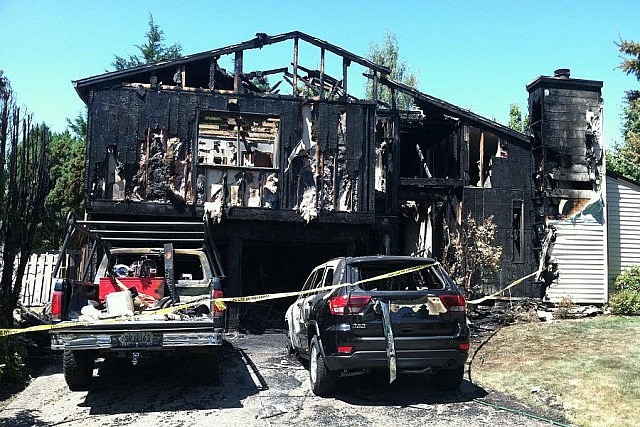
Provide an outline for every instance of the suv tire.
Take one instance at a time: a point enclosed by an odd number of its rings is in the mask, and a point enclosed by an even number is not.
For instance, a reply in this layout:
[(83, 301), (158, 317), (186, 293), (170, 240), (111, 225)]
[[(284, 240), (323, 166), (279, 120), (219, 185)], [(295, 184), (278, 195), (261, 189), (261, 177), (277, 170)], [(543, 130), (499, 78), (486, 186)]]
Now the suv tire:
[(322, 355), (317, 337), (314, 336), (310, 345), (310, 360), (309, 365), (311, 388), (314, 394), (325, 397), (332, 394), (335, 390), (337, 379), (337, 373), (328, 369), (325, 364), (324, 359)]
[(464, 366), (460, 366), (452, 369), (441, 369), (431, 375), (432, 382), (435, 388), (442, 391), (452, 391), (457, 390), (460, 386), (462, 382), (464, 374)]
[(65, 380), (68, 386), (71, 391), (79, 391), (87, 389), (92, 377), (95, 355), (93, 351), (77, 351), (65, 350), (63, 353), (63, 371)]

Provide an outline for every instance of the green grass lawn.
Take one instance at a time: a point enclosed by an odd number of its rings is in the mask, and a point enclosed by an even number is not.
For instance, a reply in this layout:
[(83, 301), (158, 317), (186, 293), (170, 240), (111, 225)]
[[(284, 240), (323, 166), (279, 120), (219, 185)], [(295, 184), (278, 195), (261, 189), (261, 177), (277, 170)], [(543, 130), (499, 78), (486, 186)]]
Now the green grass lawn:
[(582, 426), (640, 426), (640, 317), (601, 316), (579, 320), (564, 320), (560, 322), (518, 324), (502, 329), (478, 352), (472, 364), (472, 379), (478, 384), (513, 396), (535, 407), (544, 408), (550, 405), (561, 411), (570, 422)]

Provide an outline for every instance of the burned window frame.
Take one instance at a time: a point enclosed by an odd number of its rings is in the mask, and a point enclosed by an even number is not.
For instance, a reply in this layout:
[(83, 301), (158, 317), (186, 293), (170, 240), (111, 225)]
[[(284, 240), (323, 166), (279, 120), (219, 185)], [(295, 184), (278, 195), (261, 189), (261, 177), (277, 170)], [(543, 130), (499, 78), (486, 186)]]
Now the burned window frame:
[(517, 199), (512, 201), (512, 255), (513, 263), (520, 264), (524, 263), (524, 223), (525, 225), (524, 216), (524, 200)]
[[(198, 109), (196, 114), (195, 129), (196, 136), (194, 150), (197, 154), (197, 166), (201, 172), (202, 178), (198, 181), (202, 181), (199, 196), (204, 202), (221, 202), (220, 206), (233, 206), (278, 209), (280, 202), (279, 197), (281, 135), (282, 117), (277, 114), (266, 114), (250, 112), (209, 109)], [(234, 120), (232, 132), (235, 132), (235, 162), (216, 162), (215, 158), (207, 159), (202, 153), (203, 137), (201, 133), (201, 125), (205, 117), (224, 120)], [(272, 138), (262, 139), (254, 136), (248, 137), (242, 136), (240, 132), (250, 133), (246, 129), (241, 131), (238, 121), (261, 121), (261, 128), (267, 120), (276, 123)], [(259, 152), (270, 156), (262, 156), (261, 165), (256, 166), (256, 157), (251, 157), (251, 164), (244, 163), (249, 159), (245, 156), (248, 152), (252, 154)], [(211, 144), (206, 150), (213, 151), (215, 138), (205, 138), (204, 144)], [(271, 145), (271, 151), (259, 150), (263, 145)], [(230, 138), (219, 138), (219, 141), (224, 141)]]
[[(196, 136), (198, 159), (198, 166), (226, 167), (233, 168), (264, 169), (278, 169), (280, 143), (281, 115), (273, 114), (265, 114), (249, 112), (236, 112), (220, 110), (198, 110), (197, 115), (196, 131)], [(215, 119), (230, 120), (235, 120), (234, 129), (228, 129), (235, 133), (236, 142), (235, 151), (235, 163), (216, 163), (215, 157), (212, 162), (207, 162), (201, 159), (201, 141), (203, 138), (209, 140), (215, 140), (215, 138), (201, 136), (201, 126), (204, 117), (210, 117)], [(270, 120), (276, 124), (276, 130), (271, 141), (267, 139), (261, 139), (254, 136), (242, 138), (239, 121), (251, 122), (260, 119), (263, 123)], [(265, 159), (261, 159), (251, 158), (251, 162), (246, 156), (246, 154), (254, 154), (257, 152), (271, 154), (270, 165), (256, 165), (256, 163), (264, 163)], [(265, 145), (273, 145), (270, 152), (256, 149), (260, 144)], [(251, 146), (252, 150), (247, 149), (247, 146)], [(219, 138), (221, 141), (229, 138)], [(241, 142), (245, 146), (240, 148)], [(254, 143), (257, 147), (252, 147)], [(224, 159), (224, 155), (219, 158)]]

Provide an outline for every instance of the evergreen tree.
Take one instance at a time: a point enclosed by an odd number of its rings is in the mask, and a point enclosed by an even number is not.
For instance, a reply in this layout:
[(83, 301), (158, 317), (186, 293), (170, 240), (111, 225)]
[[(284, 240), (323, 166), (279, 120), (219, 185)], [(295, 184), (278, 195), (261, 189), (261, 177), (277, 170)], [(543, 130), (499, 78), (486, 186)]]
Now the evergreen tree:
[[(56, 249), (60, 247), (66, 231), (66, 219), (69, 212), (73, 213), (77, 216), (82, 216), (85, 205), (85, 169), (86, 127), (84, 128), (85, 136), (81, 137), (78, 129), (74, 129), (73, 124), (70, 124), (68, 129), (61, 133), (56, 133), (51, 136), (50, 151), (52, 160), (49, 172), (52, 187), (45, 200), (45, 214), (38, 232), (38, 247)], [(80, 119), (80, 115), (75, 120)]]
[(519, 105), (515, 103), (510, 104), (509, 116), (509, 120), (508, 127), (522, 133), (526, 133), (529, 125), (529, 117), (527, 116), (523, 119), (521, 111)]
[[(371, 44), (368, 53), (367, 58), (373, 62), (390, 68), (391, 72), (388, 77), (392, 80), (400, 82), (408, 86), (415, 88), (418, 83), (417, 75), (410, 69), (406, 62), (401, 60), (399, 54), (399, 46), (397, 36), (393, 33), (385, 31), (383, 40), (381, 44)], [(399, 92), (396, 96), (396, 104), (398, 109), (409, 109), (413, 107), (413, 97)], [(383, 85), (378, 85), (378, 99), (392, 106), (392, 97), (391, 90), (387, 87)], [(373, 83), (370, 79), (366, 84), (366, 95), (368, 99), (374, 99), (373, 88)]]
[(126, 58), (116, 55), (112, 65), (116, 70), (120, 70), (166, 59), (171, 59), (180, 57), (182, 48), (179, 42), (167, 47), (164, 43), (165, 38), (163, 30), (156, 24), (150, 12), (148, 24), (149, 29), (145, 36), (146, 38), (145, 43), (141, 45), (134, 45), (139, 50), (139, 54), (133, 54)]
[[(611, 151), (606, 152), (607, 166), (610, 169), (626, 177), (640, 182), (640, 90), (633, 89), (626, 92), (625, 106), (622, 115), (622, 132), (623, 140), (615, 145)], [(623, 59), (618, 68), (622, 70), (627, 74), (634, 75), (639, 82), (640, 80), (640, 43), (633, 41), (626, 41), (622, 39), (616, 43)]]

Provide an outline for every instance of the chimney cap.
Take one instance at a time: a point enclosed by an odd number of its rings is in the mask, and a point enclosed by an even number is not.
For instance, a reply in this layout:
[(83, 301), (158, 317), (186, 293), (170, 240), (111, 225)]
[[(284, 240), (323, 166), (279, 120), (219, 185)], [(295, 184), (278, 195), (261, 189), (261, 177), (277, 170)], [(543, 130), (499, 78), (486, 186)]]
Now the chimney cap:
[(570, 76), (570, 69), (568, 68), (559, 68), (554, 71), (554, 77), (559, 78), (569, 78)]

